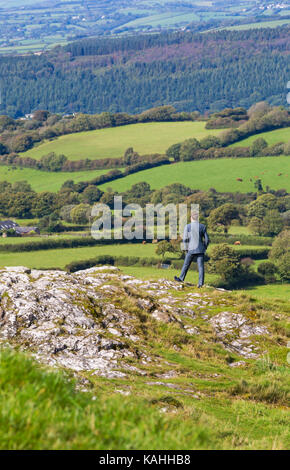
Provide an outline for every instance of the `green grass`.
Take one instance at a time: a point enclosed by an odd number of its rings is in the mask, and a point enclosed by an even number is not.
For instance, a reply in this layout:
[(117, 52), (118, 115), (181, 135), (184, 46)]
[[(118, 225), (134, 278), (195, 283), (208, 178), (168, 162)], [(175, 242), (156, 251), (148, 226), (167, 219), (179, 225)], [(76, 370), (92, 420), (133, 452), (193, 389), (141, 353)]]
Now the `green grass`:
[(1, 362), (0, 381), (1, 386), (0, 397), (1, 415), (0, 446), (1, 450), (76, 449), (151, 449), (168, 448), (173, 449), (198, 447), (205, 448), (210, 447), (210, 429), (201, 426), (189, 433), (192, 423), (189, 418), (184, 424), (177, 418), (163, 416), (158, 409), (145, 400), (137, 397), (131, 400), (117, 394), (111, 396), (96, 390), (97, 399), (93, 401), (93, 393), (87, 394), (75, 391), (75, 385), (59, 373), (47, 372), (23, 356), (9, 351), (2, 351), (0, 358)]
[(262, 300), (263, 298), (279, 299), (290, 302), (290, 285), (288, 284), (266, 284), (268, 285), (255, 286), (247, 289), (245, 292), (251, 294), (251, 296)]
[(258, 139), (258, 138), (262, 138), (265, 139), (268, 144), (271, 145), (282, 142), (286, 143), (286, 142), (290, 141), (290, 128), (288, 127), (289, 128), (284, 128), (278, 129), (271, 131), (257, 134), (248, 138), (235, 143), (236, 144), (232, 144), (232, 147), (247, 147), (252, 145), (254, 141)]
[[(103, 190), (110, 186), (113, 190), (121, 192), (125, 191), (134, 184), (145, 181), (154, 189), (159, 189), (167, 185), (178, 182), (193, 189), (207, 190), (212, 187), (221, 192), (239, 192), (243, 193), (255, 190), (254, 186), (254, 182), (257, 177), (261, 179), (264, 186), (268, 185), (273, 189), (290, 189), (289, 179), (288, 175), (290, 172), (290, 158), (283, 156), (278, 157), (267, 157), (249, 158), (208, 160), (192, 162), (183, 162), (146, 170), (100, 186)], [(237, 178), (242, 178), (243, 182), (237, 181)], [(283, 175), (278, 176), (279, 172)]]
[(32, 251), (32, 252), (15, 253), (1, 252), (0, 255), (0, 266), (14, 266), (21, 265), (33, 268), (54, 268), (52, 267), (64, 268), (66, 264), (75, 261), (83, 260), (96, 257), (101, 255), (150, 257), (157, 257), (155, 250), (156, 245), (151, 244), (143, 245), (141, 243), (137, 245), (121, 245), (86, 247), (74, 248)]
[[(148, 315), (148, 326), (154, 327), (146, 345), (151, 354), (159, 359), (146, 365), (147, 376), (143, 377), (132, 373), (121, 379), (108, 379), (95, 376), (88, 372), (77, 374), (74, 380), (70, 379), (71, 374), (53, 371), (34, 362), (26, 355), (5, 349), (0, 351), (0, 450), (49, 450), (98, 449), (104, 450), (179, 449), (289, 449), (288, 409), (284, 406), (287, 390), (287, 367), (283, 353), (277, 365), (266, 358), (257, 362), (247, 361), (247, 367), (235, 369), (229, 367), (226, 360), (227, 354), (213, 339), (202, 320), (197, 321), (204, 334), (189, 336), (185, 331), (172, 325), (152, 323)], [(151, 385), (158, 380), (156, 373), (172, 370), (178, 375), (168, 380), (162, 379), (163, 383), (174, 383), (179, 390), (169, 389), (163, 385)], [(89, 380), (88, 392), (77, 391), (76, 382), (85, 379)], [(125, 390), (130, 394), (126, 397), (119, 394), (116, 390)], [(216, 297), (215, 302), (232, 300)], [(144, 368), (137, 359), (136, 366)], [(244, 307), (249, 307), (243, 298)], [(196, 400), (197, 391), (200, 395)]]
[(42, 156), (51, 152), (65, 155), (71, 160), (113, 158), (121, 157), (129, 146), (141, 154), (160, 153), (164, 153), (169, 146), (176, 143), (192, 137), (200, 139), (208, 135), (215, 135), (221, 132), (220, 130), (209, 130), (205, 129), (205, 122), (165, 122), (163, 123), (143, 123), (72, 134), (62, 136), (54, 140), (45, 142), (34, 148), (20, 155), (38, 159)]
[[(286, 301), (290, 301), (290, 288), (289, 284), (266, 284), (268, 285), (256, 286), (252, 286), (244, 290), (236, 292), (244, 292), (254, 298), (260, 300), (266, 299), (273, 300), (277, 299)], [(172, 280), (176, 276), (180, 276), (180, 270), (172, 269), (159, 269), (156, 267), (140, 267), (130, 266), (126, 267), (122, 266), (119, 268), (126, 274), (142, 279), (150, 279), (157, 280), (162, 278)], [(186, 278), (186, 282), (191, 283), (196, 285), (198, 282), (198, 272), (191, 267)], [(216, 275), (206, 273), (205, 278), (205, 283), (210, 284), (218, 279)]]
[[(175, 275), (179, 277), (181, 270), (171, 268), (167, 269), (162, 269), (155, 267), (150, 267), (128, 266), (120, 266), (120, 270), (124, 273), (138, 278), (148, 280), (152, 279), (153, 280), (164, 279), (173, 280)], [(186, 281), (187, 283), (197, 285), (198, 283), (198, 272), (192, 268), (194, 268), (194, 262), (187, 274)], [(216, 280), (217, 280), (217, 276), (212, 274), (206, 274), (205, 282), (208, 284)]]
[(228, 232), (231, 235), (251, 235), (251, 233), (249, 231), (248, 227), (244, 226), (235, 226), (233, 225), (229, 227)]
[(102, 174), (104, 174), (109, 170), (97, 170), (73, 172), (48, 172), (27, 168), (14, 168), (7, 166), (0, 166), (0, 180), (5, 180), (12, 183), (25, 180), (31, 184), (32, 189), (38, 192), (48, 191), (53, 192), (57, 192), (65, 181), (70, 180), (74, 180), (75, 183), (82, 181), (90, 180)]

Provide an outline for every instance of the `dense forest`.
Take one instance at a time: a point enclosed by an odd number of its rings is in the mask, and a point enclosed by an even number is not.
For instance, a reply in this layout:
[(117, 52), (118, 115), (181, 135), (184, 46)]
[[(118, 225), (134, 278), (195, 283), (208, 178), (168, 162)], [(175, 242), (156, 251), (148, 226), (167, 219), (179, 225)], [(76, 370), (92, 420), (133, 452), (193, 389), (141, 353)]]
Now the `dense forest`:
[(76, 112), (97, 113), (102, 111), (139, 113), (151, 107), (169, 104), (175, 106), (177, 110), (207, 112), (213, 112), (228, 107), (242, 106), (247, 108), (257, 101), (266, 100), (274, 105), (285, 104), (290, 70), (289, 48), (290, 42), (289, 27), (242, 31), (223, 31), (205, 34), (197, 34), (184, 32), (137, 36), (110, 40), (90, 39), (79, 41), (38, 56), (30, 55), (19, 57), (0, 57), (0, 76), (1, 96), (0, 113), (18, 117), (37, 109), (46, 109), (52, 112)]

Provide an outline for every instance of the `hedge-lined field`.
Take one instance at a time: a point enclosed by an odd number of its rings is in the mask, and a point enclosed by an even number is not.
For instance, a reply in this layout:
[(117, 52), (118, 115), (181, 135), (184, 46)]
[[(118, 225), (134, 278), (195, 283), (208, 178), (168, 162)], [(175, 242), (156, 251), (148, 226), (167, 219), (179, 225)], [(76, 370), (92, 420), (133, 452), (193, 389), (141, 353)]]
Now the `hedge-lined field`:
[(183, 122), (157, 122), (143, 123), (76, 133), (59, 137), (54, 140), (48, 141), (40, 145), (19, 155), (38, 159), (51, 152), (58, 154), (63, 154), (67, 156), (69, 160), (113, 158), (121, 157), (127, 148), (132, 147), (140, 154), (164, 153), (170, 145), (180, 142), (186, 139), (194, 137), (200, 139), (208, 135), (218, 135), (222, 130), (207, 130), (205, 127), (206, 122), (198, 122), (187, 121)]
[(258, 139), (258, 138), (262, 138), (265, 139), (268, 144), (271, 145), (282, 142), (285, 143), (289, 141), (290, 141), (290, 127), (285, 127), (287, 128), (283, 128), (257, 134), (235, 143), (230, 146), (235, 147), (247, 147), (252, 145), (254, 141)]
[(94, 170), (75, 172), (48, 172), (27, 168), (20, 169), (19, 167), (15, 169), (9, 166), (0, 166), (0, 180), (4, 180), (12, 183), (26, 180), (36, 192), (50, 191), (51, 192), (57, 192), (65, 181), (73, 179), (75, 183), (82, 181), (90, 180), (106, 173), (110, 170)]
[[(127, 257), (150, 258), (155, 258), (161, 261), (161, 257), (155, 253), (156, 245), (151, 243), (144, 245), (141, 243), (136, 243), (104, 245), (88, 246), (83, 247), (77, 246), (70, 248), (38, 249), (33, 251), (9, 252), (1, 246), (4, 251), (0, 251), (0, 266), (17, 266), (22, 265), (31, 268), (43, 268), (47, 269), (52, 268), (59, 268), (64, 269), (69, 263), (92, 259), (100, 256)], [(240, 254), (244, 256), (251, 256), (256, 259), (266, 258), (270, 247), (258, 246), (250, 246), (244, 245), (240, 247), (235, 247)], [(175, 260), (179, 258), (179, 254), (166, 254), (171, 259)], [(209, 255), (214, 244), (211, 244), (208, 251)], [(16, 245), (12, 245), (16, 251), (19, 247)]]
[[(159, 189), (167, 185), (178, 182), (193, 189), (207, 190), (213, 188), (220, 192), (246, 192), (255, 191), (254, 183), (256, 178), (260, 178), (264, 186), (268, 185), (274, 189), (279, 189), (284, 188), (290, 190), (289, 176), (290, 172), (290, 157), (280, 156), (278, 157), (264, 157), (233, 159), (226, 159), (183, 162), (146, 170), (106, 184), (102, 185), (101, 189), (110, 187), (119, 192), (125, 191), (136, 183), (145, 181), (150, 184), (153, 189)], [(236, 180), (238, 177), (244, 180), (241, 182)]]

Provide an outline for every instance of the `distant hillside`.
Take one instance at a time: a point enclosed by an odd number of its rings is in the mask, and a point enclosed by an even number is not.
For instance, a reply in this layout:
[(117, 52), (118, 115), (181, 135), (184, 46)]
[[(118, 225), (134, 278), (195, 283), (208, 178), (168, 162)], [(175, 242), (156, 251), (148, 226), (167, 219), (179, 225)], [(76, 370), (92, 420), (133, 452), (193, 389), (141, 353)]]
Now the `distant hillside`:
[(36, 109), (47, 109), (53, 112), (80, 112), (93, 113), (105, 111), (137, 113), (151, 107), (166, 104), (173, 104), (178, 110), (191, 111), (215, 111), (228, 107), (243, 106), (247, 108), (257, 101), (267, 100), (272, 104), (286, 104), (287, 86), (290, 74), (290, 26), (273, 29), (264, 29), (244, 31), (222, 31), (205, 34), (196, 34), (185, 32), (125, 37), (117, 39), (90, 39), (79, 41), (40, 56), (4, 57), (0, 58), (0, 74), (2, 101), (0, 108), (0, 114), (8, 114), (12, 116), (21, 116)]

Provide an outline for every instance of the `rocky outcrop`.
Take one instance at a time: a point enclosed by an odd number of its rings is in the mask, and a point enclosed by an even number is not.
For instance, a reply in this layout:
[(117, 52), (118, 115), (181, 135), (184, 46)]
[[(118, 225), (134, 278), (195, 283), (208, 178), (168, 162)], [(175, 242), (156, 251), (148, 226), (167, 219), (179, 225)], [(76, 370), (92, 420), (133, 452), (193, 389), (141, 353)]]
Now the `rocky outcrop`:
[(254, 325), (243, 315), (227, 312), (213, 313), (214, 301), (208, 294), (189, 292), (181, 297), (182, 285), (166, 280), (152, 281), (142, 281), (120, 273), (116, 267), (97, 267), (71, 274), (61, 271), (48, 271), (30, 270), (24, 267), (4, 268), (0, 272), (0, 343), (15, 345), (32, 352), (37, 359), (49, 365), (58, 366), (77, 371), (90, 370), (99, 375), (110, 377), (122, 377), (128, 369), (141, 373), (128, 359), (143, 365), (160, 359), (151, 356), (147, 349), (146, 339), (143, 334), (146, 317), (156, 322), (172, 323), (189, 335), (200, 335), (198, 327), (192, 325), (191, 320), (197, 317), (202, 318), (211, 325), (218, 339), (224, 347), (245, 357), (256, 357), (257, 352), (251, 341), (252, 336), (268, 334), (265, 327)]

